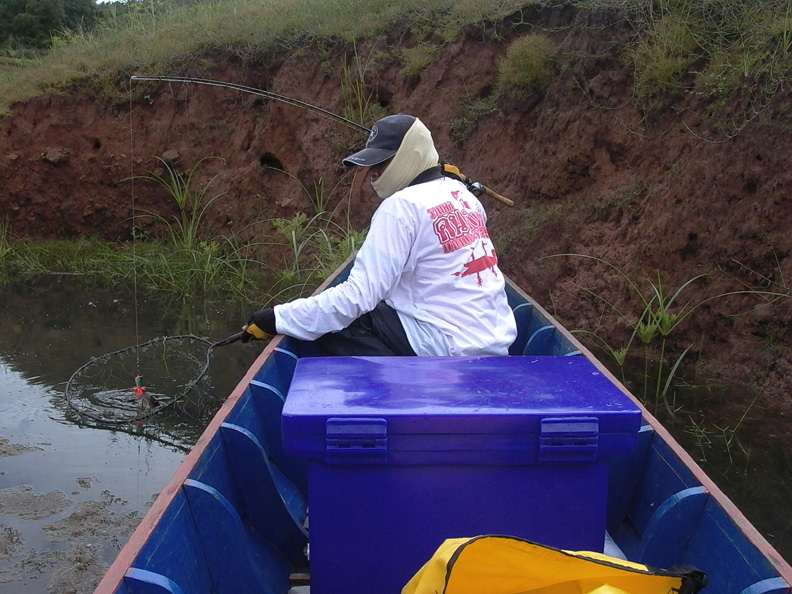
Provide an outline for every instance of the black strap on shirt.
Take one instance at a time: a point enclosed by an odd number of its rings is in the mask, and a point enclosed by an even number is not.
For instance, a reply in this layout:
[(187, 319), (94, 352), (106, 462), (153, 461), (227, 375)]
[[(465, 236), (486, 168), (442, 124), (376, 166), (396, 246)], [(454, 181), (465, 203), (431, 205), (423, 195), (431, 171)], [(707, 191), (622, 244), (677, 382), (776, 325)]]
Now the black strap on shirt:
[(408, 188), (410, 186), (417, 185), (443, 177), (443, 172), (441, 166), (436, 166), (425, 170), (421, 173), (408, 184)]

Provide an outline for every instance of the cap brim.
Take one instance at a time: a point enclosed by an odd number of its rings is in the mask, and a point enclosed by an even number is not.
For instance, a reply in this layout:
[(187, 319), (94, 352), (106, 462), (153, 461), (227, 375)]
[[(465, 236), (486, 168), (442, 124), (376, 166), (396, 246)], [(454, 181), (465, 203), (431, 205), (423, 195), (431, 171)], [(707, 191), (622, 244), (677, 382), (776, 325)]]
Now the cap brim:
[(376, 165), (385, 161), (395, 155), (396, 150), (390, 150), (374, 148), (366, 148), (358, 152), (343, 159), (342, 164), (349, 167), (354, 166), (361, 166), (366, 167)]

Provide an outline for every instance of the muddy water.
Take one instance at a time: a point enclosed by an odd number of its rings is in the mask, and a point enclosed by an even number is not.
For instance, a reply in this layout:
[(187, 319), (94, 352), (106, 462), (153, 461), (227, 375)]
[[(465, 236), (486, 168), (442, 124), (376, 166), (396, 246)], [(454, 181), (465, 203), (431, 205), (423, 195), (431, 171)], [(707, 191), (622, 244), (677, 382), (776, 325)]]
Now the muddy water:
[[(661, 402), (654, 404), (651, 395), (647, 400), (648, 407), (705, 472), (781, 555), (792, 563), (792, 437), (787, 433), (788, 420), (761, 406), (757, 394), (741, 386), (711, 383), (705, 379), (679, 378), (678, 385), (669, 397), (669, 408), (674, 412), (673, 417)], [(636, 396), (640, 394), (644, 375), (643, 361), (628, 362), (626, 384)], [(653, 394), (654, 387), (649, 387), (648, 394)], [(614, 373), (619, 376), (620, 370), (613, 368)]]
[(723, 387), (716, 389), (690, 389), (681, 393), (680, 409), (672, 420), (667, 414), (660, 414), (659, 418), (679, 442), (692, 456), (713, 481), (720, 487), (759, 531), (788, 562), (792, 561), (792, 441), (786, 431), (786, 420), (775, 418), (773, 413), (762, 409), (753, 402), (755, 395), (737, 387)]
[(159, 336), (191, 334), (217, 340), (237, 331), (249, 312), (246, 306), (189, 299), (168, 302), (137, 295), (127, 290), (86, 288), (77, 278), (54, 277), (0, 289), (0, 592), (7, 594), (90, 593), (107, 567), (225, 397), (258, 354), (260, 346), (236, 344), (213, 351), (207, 385), (188, 416), (175, 411), (130, 428), (112, 430), (79, 424), (64, 398), (64, 385), (78, 368), (92, 358)]

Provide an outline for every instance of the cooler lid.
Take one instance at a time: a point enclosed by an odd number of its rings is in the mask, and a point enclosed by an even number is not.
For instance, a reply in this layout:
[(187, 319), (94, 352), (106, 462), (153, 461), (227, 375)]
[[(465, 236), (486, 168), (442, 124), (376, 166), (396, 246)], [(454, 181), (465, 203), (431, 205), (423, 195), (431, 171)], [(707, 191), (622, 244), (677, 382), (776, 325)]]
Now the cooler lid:
[(515, 357), (335, 357), (303, 358), (298, 361), (283, 411), (283, 435), (287, 451), (314, 449), (304, 437), (316, 436), (315, 447), (321, 449), (328, 434), (344, 424), (375, 437), (412, 436), (422, 440), (431, 435), (448, 436), (490, 435), (505, 442), (514, 434), (552, 435), (568, 431), (596, 434), (601, 439), (606, 434), (637, 434), (641, 421), (641, 409), (587, 359), (581, 356), (519, 356)]

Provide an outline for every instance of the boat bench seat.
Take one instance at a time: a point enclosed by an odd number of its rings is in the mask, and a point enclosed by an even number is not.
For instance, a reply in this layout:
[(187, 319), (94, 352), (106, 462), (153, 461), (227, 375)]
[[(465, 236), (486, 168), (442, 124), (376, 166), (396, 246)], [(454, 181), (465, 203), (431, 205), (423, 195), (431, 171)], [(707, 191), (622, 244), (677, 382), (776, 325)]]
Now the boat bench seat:
[(630, 560), (656, 568), (671, 569), (682, 565), (694, 567), (708, 573), (709, 585), (704, 591), (722, 594), (787, 594), (789, 586), (777, 574), (763, 554), (743, 539), (729, 537), (741, 529), (700, 483), (688, 468), (661, 438), (656, 438), (653, 430), (646, 424), (639, 433), (638, 445), (631, 454), (611, 459), (611, 488), (620, 490), (612, 497), (608, 515), (608, 531), (618, 546)]

